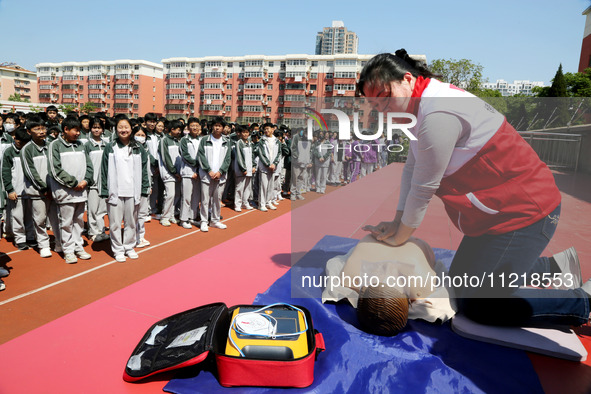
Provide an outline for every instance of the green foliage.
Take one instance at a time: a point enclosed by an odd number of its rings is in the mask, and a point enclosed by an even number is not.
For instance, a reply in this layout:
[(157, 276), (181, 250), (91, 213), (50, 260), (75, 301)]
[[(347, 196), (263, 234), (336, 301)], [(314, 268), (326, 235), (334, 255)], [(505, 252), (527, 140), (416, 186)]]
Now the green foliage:
[(472, 93), (478, 92), (483, 81), (483, 66), (479, 64), (474, 63), (470, 60), (466, 59), (454, 60), (456, 59), (434, 59), (429, 66), (429, 68), (433, 73), (441, 75), (441, 80), (462, 88)]
[(567, 86), (565, 78), (562, 69), (562, 64), (560, 64), (548, 93), (550, 95), (547, 97), (567, 97)]
[(58, 106), (58, 110), (63, 113), (66, 114), (72, 111), (76, 108), (76, 105), (72, 104), (61, 104)]
[(85, 102), (80, 108), (80, 112), (84, 113), (89, 114), (95, 111), (97, 107), (91, 102)]
[(23, 98), (20, 94), (16, 93), (12, 95), (11, 94), (8, 98), (8, 101), (19, 102), (30, 102), (30, 100)]
[(40, 106), (31, 106), (30, 108), (31, 112), (35, 113), (39, 113), (44, 111), (43, 110)]

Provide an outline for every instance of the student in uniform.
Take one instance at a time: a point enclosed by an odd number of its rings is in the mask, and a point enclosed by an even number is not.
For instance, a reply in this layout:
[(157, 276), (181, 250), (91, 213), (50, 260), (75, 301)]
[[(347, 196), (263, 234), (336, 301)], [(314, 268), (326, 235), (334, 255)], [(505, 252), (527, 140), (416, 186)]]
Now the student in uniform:
[(103, 153), (106, 143), (103, 139), (103, 135), (104, 131), (102, 123), (97, 117), (89, 120), (90, 133), (87, 141), (85, 144), (86, 153), (90, 157), (93, 167), (93, 184), (88, 191), (87, 213), (88, 229), (88, 238), (94, 242), (100, 242), (110, 239), (104, 230), (105, 226), (104, 217), (107, 213), (106, 201), (98, 195), (98, 185), (100, 177), (101, 163)]
[(305, 192), (307, 181), (308, 169), (311, 165), (311, 142), (307, 141), (304, 129), (300, 129), (298, 133), (294, 135), (291, 141), (292, 169), (290, 196), (292, 201), (305, 199), (301, 194)]
[(201, 197), (201, 186), (199, 176), (197, 154), (201, 137), (201, 125), (196, 117), (190, 117), (187, 123), (189, 133), (181, 138), (179, 146), (181, 158), (181, 162), (180, 175), (182, 179), (182, 194), (180, 216), (181, 226), (186, 229), (191, 229), (193, 224), (197, 225), (196, 218)]
[[(120, 117), (116, 123), (116, 136), (113, 142), (107, 144), (103, 153), (101, 173), (100, 196), (107, 199), (107, 207), (110, 224), (110, 231), (111, 247), (117, 262), (126, 262), (126, 256), (132, 259), (137, 259), (138, 255), (134, 250), (137, 240), (137, 223), (141, 197), (148, 197), (150, 186), (148, 172), (148, 156), (146, 151), (134, 140), (131, 123), (127, 117)], [(122, 220), (125, 225), (122, 233), (121, 229)]]
[(321, 131), (318, 139), (312, 150), (312, 154), (314, 158), (316, 185), (316, 193), (325, 194), (329, 168), (332, 151), (332, 147), (329, 141), (329, 132), (323, 132)]
[(26, 228), (25, 223), (25, 218), (30, 217), (30, 213), (25, 211), (25, 205), (23, 202), (23, 196), (25, 184), (23, 171), (20, 154), (21, 150), (30, 139), (30, 135), (26, 132), (24, 127), (18, 127), (14, 133), (14, 143), (3, 152), (2, 165), (1, 173), (4, 190), (7, 196), (6, 210), (7, 216), (11, 222), (12, 233), (14, 236), (14, 241), (19, 250), (25, 250), (32, 246), (36, 246), (35, 236), (32, 228)]
[[(5, 128), (4, 120), (3, 116), (0, 116), (0, 166), (1, 166), (3, 154), (6, 149), (13, 144), (14, 141), (12, 137), (9, 133)], [(0, 216), (5, 222), (4, 228), (0, 232), (0, 237), (4, 233), (12, 234), (11, 226), (9, 216), (8, 218), (5, 211), (6, 201), (5, 194), (3, 186), (3, 182), (0, 181)]]
[(77, 262), (77, 256), (83, 260), (90, 259), (91, 255), (84, 250), (82, 236), (84, 207), (87, 200), (87, 188), (93, 184), (93, 172), (92, 163), (83, 146), (78, 140), (81, 125), (77, 118), (68, 117), (62, 121), (63, 134), (50, 143), (48, 155), (49, 181), (53, 199), (58, 205), (62, 246), (66, 263), (71, 264)]
[(231, 146), (230, 141), (221, 134), (226, 123), (222, 117), (216, 117), (212, 123), (212, 133), (201, 140), (198, 151), (199, 167), (199, 174), (201, 185), (201, 205), (200, 214), (201, 224), (200, 228), (202, 232), (208, 232), (208, 212), (211, 204), (211, 226), (220, 229), (228, 228), (225, 224), (221, 222), (221, 199), (224, 185), (226, 180), (231, 158)]
[[(150, 221), (150, 208), (149, 197), (141, 196), (140, 201), (138, 214), (136, 234), (137, 242), (136, 247), (142, 248), (150, 245), (150, 243), (145, 237), (145, 223)], [(147, 138), (146, 129), (141, 128), (137, 130), (136, 129), (133, 135), (134, 141), (146, 151), (148, 158), (146, 165), (147, 166), (146, 170), (148, 174), (150, 189), (149, 194), (153, 193), (153, 176), (151, 170), (156, 160), (151, 154), (148, 148), (146, 140)]]
[[(26, 127), (29, 134), (32, 140), (25, 145), (21, 151), (21, 158), (25, 181), (24, 196), (28, 212), (31, 212), (35, 235), (41, 258), (51, 257), (50, 242), (46, 227), (48, 217), (53, 229), (59, 229), (59, 222), (56, 207), (51, 206), (51, 195), (48, 184), (48, 146), (46, 143), (46, 129), (45, 122), (38, 117), (32, 117), (27, 120)], [(60, 231), (54, 231), (56, 245), (61, 249)]]
[(262, 128), (264, 135), (258, 143), (258, 149), (257, 149), (259, 160), (258, 173), (259, 171), (259, 209), (266, 213), (268, 209), (275, 210), (277, 209), (271, 202), (273, 195), (273, 174), (281, 157), (280, 143), (275, 137), (273, 133), (274, 129), (272, 123), (265, 123)]
[(234, 146), (234, 156), (235, 158), (233, 168), (234, 168), (235, 184), (234, 208), (236, 212), (241, 212), (243, 206), (247, 210), (253, 209), (249, 202), (251, 195), (251, 183), (253, 176), (256, 172), (256, 168), (254, 164), (253, 155), (253, 145), (249, 138), (251, 132), (247, 129), (237, 125), (236, 133), (240, 138)]
[(178, 171), (180, 166), (179, 141), (185, 125), (178, 119), (171, 122), (169, 133), (162, 138), (159, 145), (159, 165), (160, 175), (164, 185), (164, 199), (162, 211), (161, 225), (166, 226), (177, 223), (175, 216), (175, 209), (176, 203), (180, 196), (180, 190), (181, 178)]

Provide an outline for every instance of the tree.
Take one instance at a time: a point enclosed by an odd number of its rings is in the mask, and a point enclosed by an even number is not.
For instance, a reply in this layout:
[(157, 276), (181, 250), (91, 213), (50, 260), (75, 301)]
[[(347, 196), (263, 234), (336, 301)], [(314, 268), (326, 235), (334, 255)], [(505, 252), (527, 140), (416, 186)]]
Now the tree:
[(64, 113), (67, 114), (70, 112), (74, 111), (74, 110), (76, 107), (76, 105), (72, 104), (60, 104), (58, 107), (59, 111)]
[(560, 64), (548, 93), (549, 93), (549, 97), (567, 97), (567, 87), (565, 78), (562, 69), (562, 64)]
[(434, 73), (442, 76), (440, 79), (445, 82), (449, 83), (473, 93), (479, 91), (483, 80), (483, 66), (479, 64), (474, 63), (470, 60), (466, 59), (462, 59), (458, 60), (452, 59), (447, 60), (443, 59), (434, 59), (429, 66), (430, 70)]
[(35, 113), (39, 113), (44, 111), (43, 110), (40, 106), (31, 106), (30, 108), (31, 112)]
[(8, 101), (19, 102), (31, 102), (27, 99), (23, 98), (20, 94), (16, 93), (12, 95), (11, 94), (8, 98)]
[(97, 108), (94, 103), (90, 102), (85, 102), (80, 108), (80, 112), (88, 114), (95, 112), (96, 108)]

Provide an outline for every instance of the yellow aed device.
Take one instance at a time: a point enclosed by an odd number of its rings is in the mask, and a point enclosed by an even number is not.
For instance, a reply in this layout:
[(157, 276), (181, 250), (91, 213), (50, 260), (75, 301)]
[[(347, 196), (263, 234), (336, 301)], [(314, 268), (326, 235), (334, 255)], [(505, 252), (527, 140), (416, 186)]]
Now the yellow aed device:
[(308, 328), (305, 315), (299, 308), (286, 304), (274, 304), (266, 307), (240, 307), (235, 309), (232, 314), (231, 324), (229, 329), (225, 354), (233, 356), (240, 356), (250, 358), (278, 360), (288, 360), (300, 358), (308, 354), (307, 330)]

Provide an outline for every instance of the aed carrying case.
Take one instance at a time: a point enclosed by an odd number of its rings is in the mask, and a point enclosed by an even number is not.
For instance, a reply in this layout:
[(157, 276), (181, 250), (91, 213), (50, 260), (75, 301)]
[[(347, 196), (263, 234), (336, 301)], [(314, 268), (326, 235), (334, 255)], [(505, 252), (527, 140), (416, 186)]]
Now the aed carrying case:
[[(224, 303), (213, 303), (176, 314), (159, 321), (150, 327), (135, 348), (126, 365), (123, 377), (126, 382), (136, 382), (157, 374), (200, 364), (212, 368), (222, 386), (296, 387), (300, 388), (312, 385), (314, 377), (314, 363), (319, 353), (325, 350), (323, 335), (314, 329), (310, 312), (303, 307), (285, 304), (261, 305), (239, 305), (228, 308)], [(261, 335), (264, 330), (272, 330)]]

